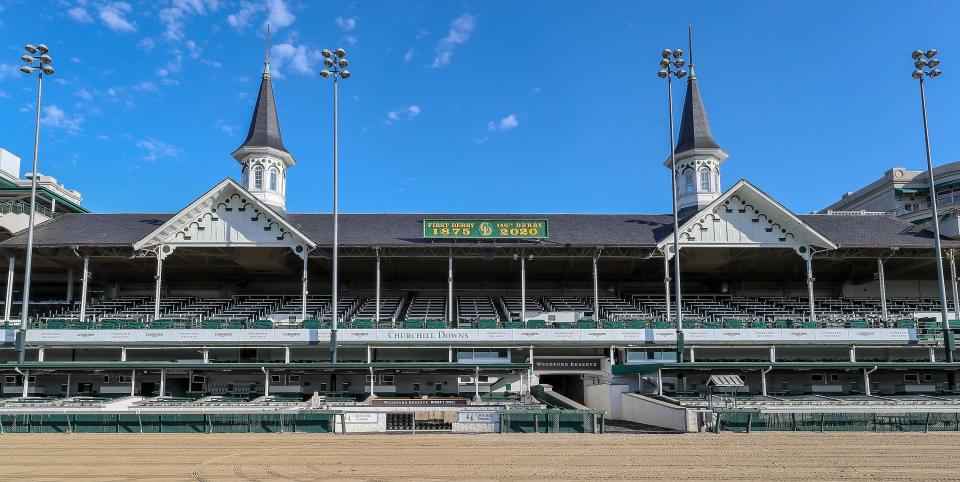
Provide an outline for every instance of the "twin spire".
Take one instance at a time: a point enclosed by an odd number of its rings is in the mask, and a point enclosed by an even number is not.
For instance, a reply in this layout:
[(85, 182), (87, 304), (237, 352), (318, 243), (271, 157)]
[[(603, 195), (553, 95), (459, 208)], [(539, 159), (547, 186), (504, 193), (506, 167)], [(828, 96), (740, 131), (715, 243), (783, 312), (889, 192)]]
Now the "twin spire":
[(277, 114), (270, 70), (270, 33), (268, 24), (267, 33), (267, 47), (262, 78), (259, 91), (247, 136), (237, 152), (244, 148), (271, 148), (289, 154), (283, 143)]
[(694, 64), (692, 34), (692, 26), (688, 31), (690, 59), (688, 80), (678, 139), (674, 152), (678, 154), (696, 149), (716, 149), (720, 148), (713, 136), (700, 93), (694, 71)]

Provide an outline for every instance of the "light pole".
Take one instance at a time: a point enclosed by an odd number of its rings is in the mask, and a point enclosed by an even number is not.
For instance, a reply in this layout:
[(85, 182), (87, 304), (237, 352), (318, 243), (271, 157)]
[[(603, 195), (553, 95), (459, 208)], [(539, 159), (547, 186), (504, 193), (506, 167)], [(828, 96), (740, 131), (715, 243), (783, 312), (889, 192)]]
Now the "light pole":
[(672, 191), (673, 229), (674, 238), (673, 244), (675, 299), (676, 335), (677, 336), (676, 353), (678, 363), (683, 363), (684, 353), (684, 337), (682, 323), (679, 245), (679, 223), (677, 189), (677, 173), (675, 157), (675, 148), (672, 91), (672, 77), (682, 78), (686, 76), (687, 72), (681, 68), (686, 64), (682, 58), (683, 53), (681, 49), (664, 49), (659, 65), (658, 77), (668, 79), (668, 110)]
[(330, 343), (331, 357), (332, 364), (337, 362), (338, 298), (338, 82), (340, 78), (346, 79), (350, 77), (350, 71), (346, 69), (348, 62), (345, 57), (346, 53), (344, 49), (338, 48), (335, 52), (325, 49), (321, 52), (324, 58), (324, 65), (328, 68), (321, 71), (320, 75), (325, 78), (333, 76), (333, 198), (333, 236), (332, 259), (332, 310), (331, 314), (332, 326)]
[(934, 174), (929, 135), (925, 101), (924, 78), (937, 78), (942, 72), (936, 67), (941, 62), (933, 56), (937, 55), (937, 49), (931, 49), (926, 51), (916, 50), (911, 54), (915, 68), (912, 77), (919, 80), (921, 105), (927, 164), (931, 209), (934, 231), (935, 251), (938, 287), (941, 306), (941, 313), (943, 329), (945, 357), (945, 362), (953, 362), (953, 352), (955, 348), (955, 343), (952, 331), (950, 330), (944, 276), (937, 196), (935, 188)]
[(33, 156), (31, 184), (31, 193), (25, 270), (20, 332), (17, 342), (18, 354), (18, 361), (21, 365), (25, 359), (25, 334), (28, 327), (32, 260), (33, 241), (34, 235), (38, 161), (38, 153), (41, 107), (42, 81), (44, 75), (52, 75), (54, 71), (48, 47), (44, 44), (33, 45), (28, 44), (23, 47), (29, 53), (24, 55), (20, 59), (27, 64), (19, 68), (21, 72), (30, 75), (35, 71), (39, 71), (36, 110), (35, 138)]

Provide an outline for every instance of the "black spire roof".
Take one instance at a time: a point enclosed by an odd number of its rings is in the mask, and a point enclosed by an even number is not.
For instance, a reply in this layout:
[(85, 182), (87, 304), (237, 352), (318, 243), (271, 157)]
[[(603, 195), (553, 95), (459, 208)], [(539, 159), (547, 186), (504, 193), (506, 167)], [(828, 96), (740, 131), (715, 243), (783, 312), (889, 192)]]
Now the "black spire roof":
[(680, 153), (695, 149), (716, 149), (720, 147), (713, 137), (693, 70), (691, 65), (691, 71), (688, 80), (678, 140), (675, 152)]
[(249, 129), (246, 139), (240, 147), (268, 147), (289, 153), (285, 147), (282, 140), (273, 91), (271, 77), (269, 70), (269, 62), (267, 60)]

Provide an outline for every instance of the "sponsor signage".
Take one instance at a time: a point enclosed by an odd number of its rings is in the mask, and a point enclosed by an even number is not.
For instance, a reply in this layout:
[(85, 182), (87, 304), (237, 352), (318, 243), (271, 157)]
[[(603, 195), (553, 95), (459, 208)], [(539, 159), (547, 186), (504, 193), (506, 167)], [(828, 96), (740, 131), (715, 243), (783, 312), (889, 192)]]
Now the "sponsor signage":
[(501, 219), (444, 220), (435, 220), (425, 219), (423, 223), (423, 237), (430, 239), (542, 239), (548, 237), (548, 222), (544, 219), (521, 220)]
[(591, 372), (598, 372), (602, 371), (602, 357), (544, 357), (539, 356), (534, 357), (533, 370), (539, 372), (574, 372), (578, 373)]
[[(438, 345), (481, 344), (607, 344), (611, 342), (626, 344), (672, 344), (676, 342), (676, 331), (671, 329), (344, 329), (338, 330), (338, 341), (347, 344), (375, 344)], [(237, 329), (153, 330), (149, 329), (129, 330), (61, 330), (33, 329), (26, 332), (26, 342), (39, 345), (72, 344), (91, 344), (114, 345), (134, 343), (159, 344), (262, 344), (285, 345), (323, 344), (330, 341), (330, 330), (306, 329)], [(684, 331), (687, 343), (785, 343), (804, 344), (857, 342), (862, 343), (908, 343), (916, 341), (915, 329), (867, 328), (862, 329), (826, 328), (822, 329), (688, 329)], [(15, 330), (4, 330), (2, 344), (14, 344)]]
[(496, 412), (490, 411), (469, 411), (463, 410), (459, 412), (459, 423), (495, 423), (497, 419), (496, 416)]
[(372, 406), (397, 407), (438, 407), (461, 406), (467, 405), (467, 398), (424, 398), (418, 399), (396, 398), (374, 398), (371, 402)]
[(378, 413), (366, 413), (344, 412), (344, 420), (346, 423), (365, 424), (373, 424), (378, 423)]

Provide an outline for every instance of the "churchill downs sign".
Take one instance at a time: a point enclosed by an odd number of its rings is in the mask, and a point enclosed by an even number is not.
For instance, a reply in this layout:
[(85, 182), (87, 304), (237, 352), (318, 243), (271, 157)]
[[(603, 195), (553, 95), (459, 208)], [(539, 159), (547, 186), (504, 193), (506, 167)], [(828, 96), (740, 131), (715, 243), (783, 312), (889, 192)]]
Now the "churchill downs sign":
[(526, 220), (486, 219), (476, 219), (472, 220), (423, 220), (423, 237), (441, 239), (540, 239), (548, 237), (548, 223), (546, 219)]

